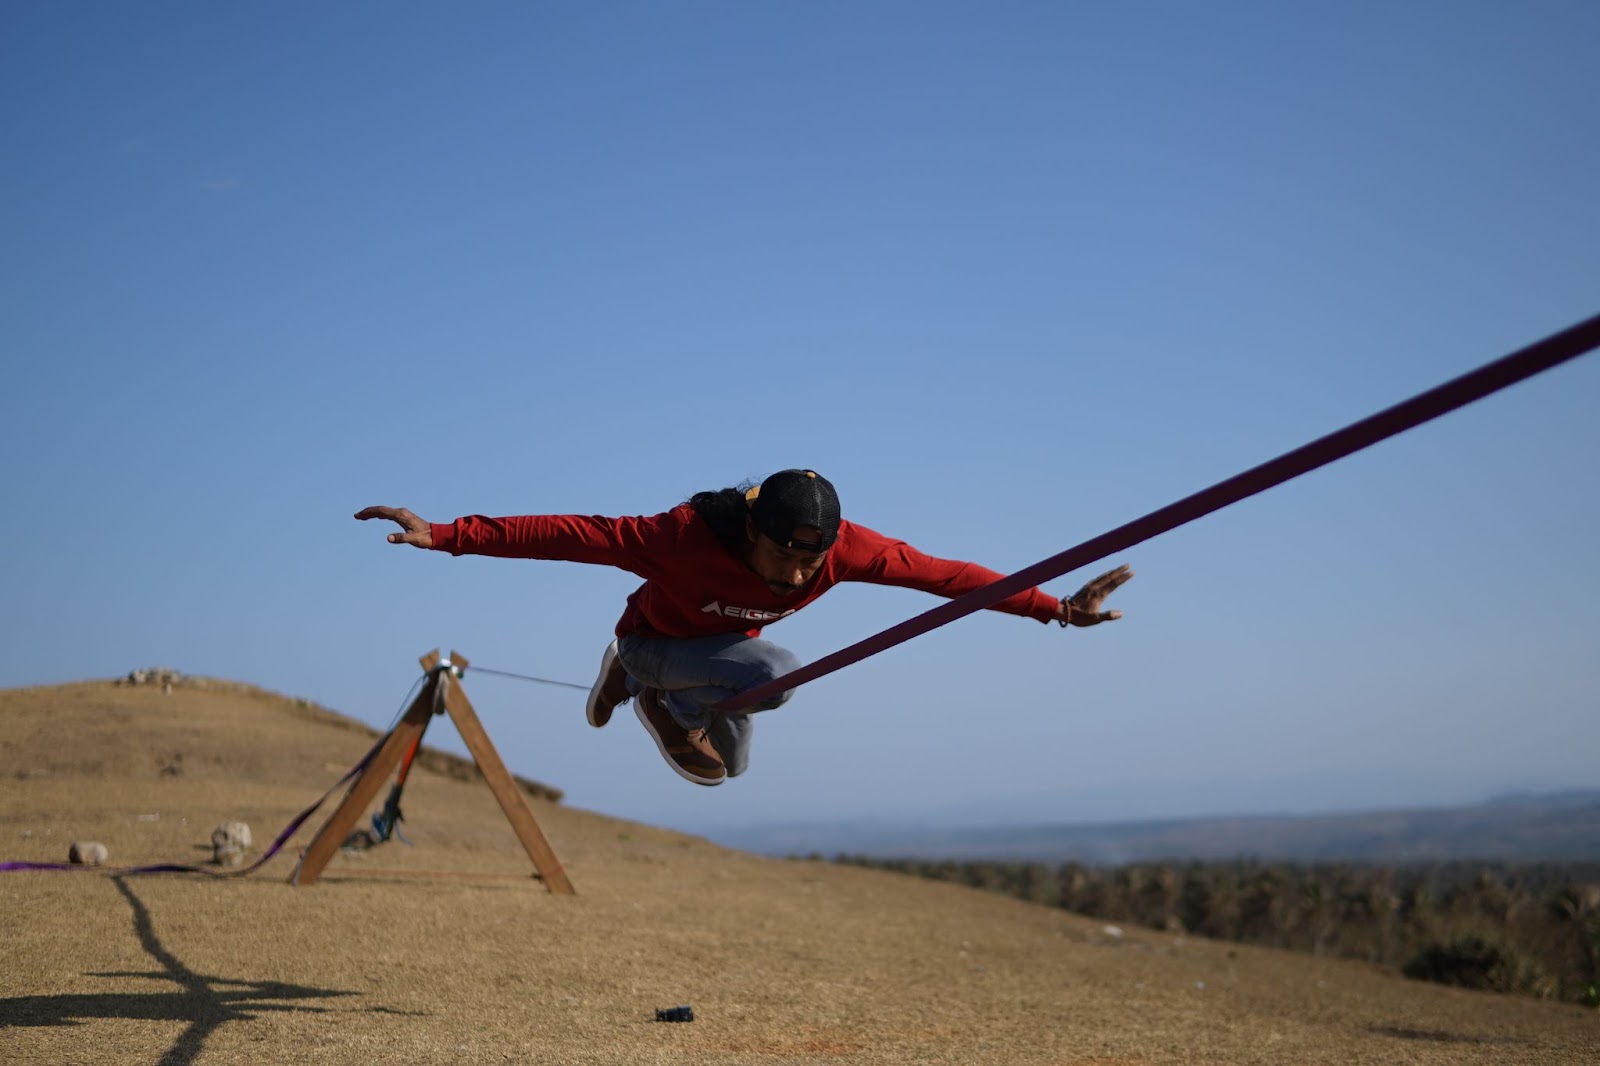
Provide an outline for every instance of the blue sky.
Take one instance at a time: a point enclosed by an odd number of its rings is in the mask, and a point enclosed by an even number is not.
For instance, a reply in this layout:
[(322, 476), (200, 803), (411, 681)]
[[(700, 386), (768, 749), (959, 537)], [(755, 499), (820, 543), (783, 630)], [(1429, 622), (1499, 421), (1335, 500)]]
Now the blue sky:
[[(587, 683), (634, 578), (580, 565), (457, 558), (394, 548), (350, 514), (368, 503), (404, 504), (436, 522), (471, 513), (654, 513), (706, 489), (803, 464), (836, 482), (848, 517), (940, 554), (1014, 571), (1600, 311), (1600, 8), (1589, 2), (1339, 4), (683, 4), (11, 5), (0, 18), (0, 339), (9, 387), (0, 396), (0, 438), (12, 470), (2, 686), (72, 681), (157, 664), (253, 682), (385, 725), (430, 647), (456, 647), (483, 666)], [(629, 716), (596, 733), (569, 691), (469, 674), (468, 690), (511, 767), (564, 788), (574, 805), (702, 832), (746, 822), (888, 817), (1071, 819), (1450, 802), (1521, 786), (1600, 785), (1600, 541), (1600, 357), (1589, 357), (1124, 554), (1140, 576), (1116, 596), (1122, 623), (1076, 632), (985, 612), (815, 683), (760, 721), (750, 773), (715, 790), (673, 776)], [(767, 633), (809, 661), (934, 605), (915, 592), (848, 585)], [(1049, 586), (1070, 593), (1095, 568)]]

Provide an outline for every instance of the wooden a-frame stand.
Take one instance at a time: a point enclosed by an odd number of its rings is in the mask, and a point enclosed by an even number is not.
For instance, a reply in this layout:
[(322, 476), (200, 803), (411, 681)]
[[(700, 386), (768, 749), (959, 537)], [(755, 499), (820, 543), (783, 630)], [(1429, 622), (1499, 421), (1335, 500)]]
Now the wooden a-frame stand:
[(553, 894), (576, 894), (561, 863), (542, 832), (523, 793), (500, 758), (458, 681), (469, 662), (455, 650), (442, 662), (437, 649), (419, 658), (428, 680), (403, 717), (354, 782), (342, 802), (306, 848), (288, 883), (298, 886), (314, 884), (411, 745), (421, 737), (432, 715), (447, 711), (534, 866), (536, 874)]

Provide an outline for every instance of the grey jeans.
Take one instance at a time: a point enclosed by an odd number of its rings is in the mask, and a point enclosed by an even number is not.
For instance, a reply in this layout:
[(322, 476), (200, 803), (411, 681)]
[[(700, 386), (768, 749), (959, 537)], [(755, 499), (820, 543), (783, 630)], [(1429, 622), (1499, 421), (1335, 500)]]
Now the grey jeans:
[[(736, 633), (696, 638), (661, 638), (632, 635), (619, 639), (618, 656), (629, 677), (629, 688), (635, 695), (643, 686), (661, 690), (664, 705), (679, 724), (689, 730), (703, 729), (724, 763), (729, 776), (736, 776), (747, 769), (753, 724), (750, 713), (714, 711), (715, 705), (745, 690), (798, 669), (801, 663), (792, 652), (768, 641)], [(789, 699), (792, 689), (750, 708), (755, 711), (774, 709)]]

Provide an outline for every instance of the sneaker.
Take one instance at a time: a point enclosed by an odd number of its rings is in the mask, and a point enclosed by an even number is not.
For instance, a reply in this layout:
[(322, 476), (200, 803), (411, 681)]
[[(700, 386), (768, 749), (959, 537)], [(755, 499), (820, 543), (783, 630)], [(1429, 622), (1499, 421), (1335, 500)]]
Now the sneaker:
[(605, 726), (611, 717), (615, 707), (631, 698), (627, 685), (627, 675), (618, 656), (618, 642), (614, 639), (607, 647), (603, 655), (599, 674), (589, 694), (587, 705), (587, 719), (589, 724), (596, 728)]
[(645, 687), (635, 701), (635, 710), (639, 719), (655, 741), (659, 751), (677, 774), (692, 783), (710, 786), (721, 784), (726, 777), (726, 767), (710, 743), (705, 730), (686, 731), (671, 715), (660, 699), (660, 691)]

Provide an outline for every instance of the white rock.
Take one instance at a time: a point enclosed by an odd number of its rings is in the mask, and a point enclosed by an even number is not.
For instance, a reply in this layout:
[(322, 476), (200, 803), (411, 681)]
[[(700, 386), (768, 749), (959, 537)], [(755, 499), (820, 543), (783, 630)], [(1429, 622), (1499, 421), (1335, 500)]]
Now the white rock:
[(225, 866), (236, 866), (242, 862), (245, 850), (250, 846), (252, 838), (249, 826), (241, 821), (231, 821), (219, 825), (211, 835), (214, 863)]
[(218, 840), (219, 835), (226, 837), (243, 848), (249, 848), (252, 843), (252, 836), (250, 828), (245, 822), (235, 820), (220, 824), (213, 832), (212, 837), (214, 845)]
[(96, 842), (73, 842), (69, 850), (69, 862), (73, 864), (98, 866), (104, 864), (108, 857), (108, 850), (103, 844)]

